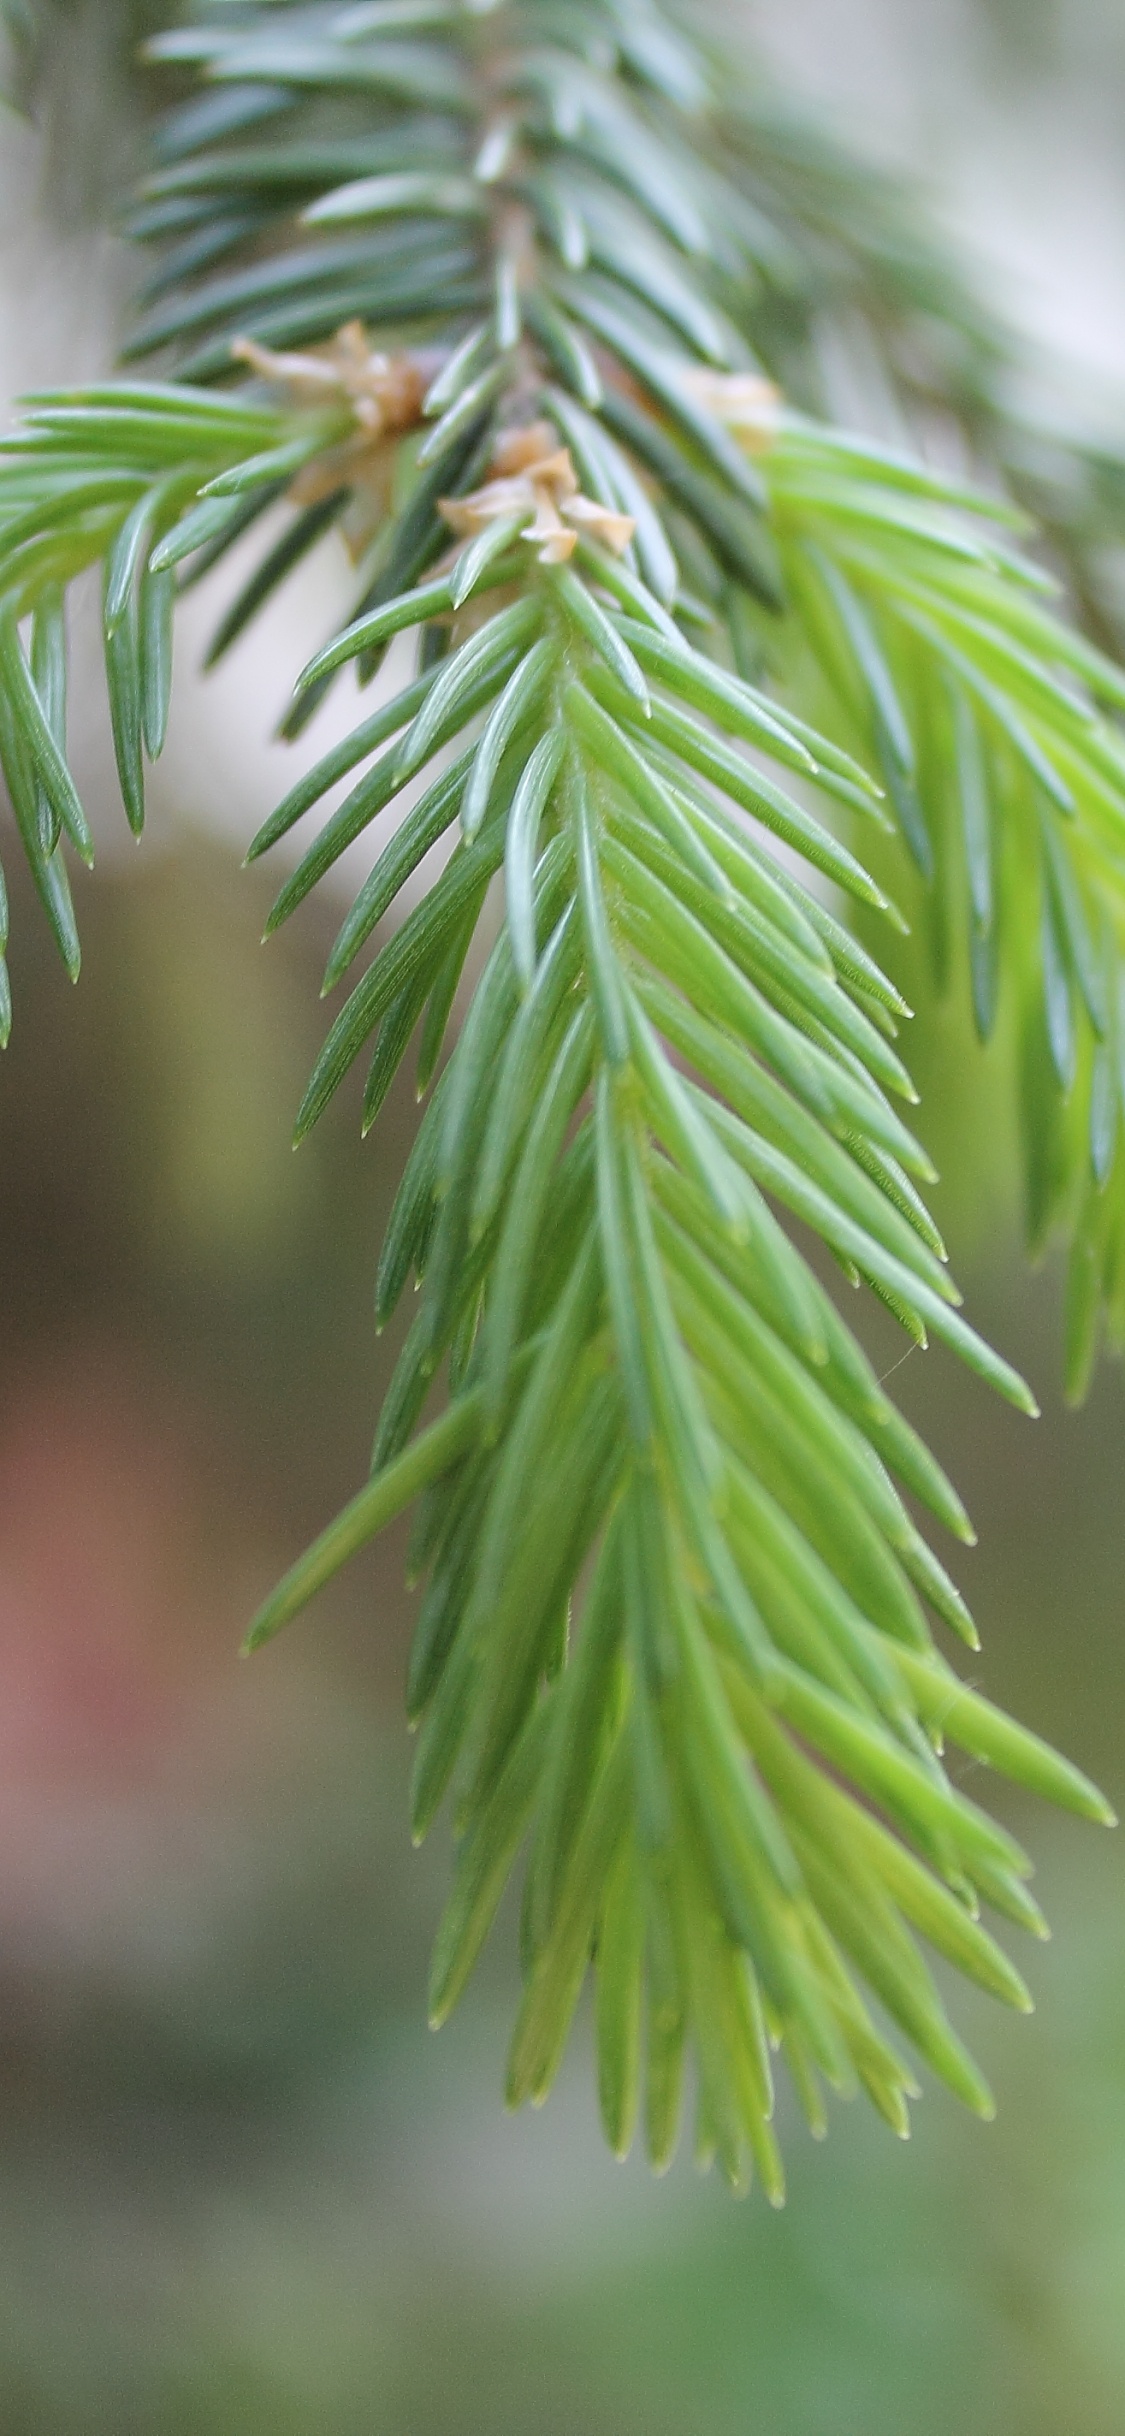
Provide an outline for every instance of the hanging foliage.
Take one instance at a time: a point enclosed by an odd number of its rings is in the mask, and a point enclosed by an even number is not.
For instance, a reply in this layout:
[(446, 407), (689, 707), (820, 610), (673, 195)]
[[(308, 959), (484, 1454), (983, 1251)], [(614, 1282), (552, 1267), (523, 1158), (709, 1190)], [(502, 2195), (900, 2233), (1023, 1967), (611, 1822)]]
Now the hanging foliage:
[[(848, 915), (903, 922), (866, 859), (897, 835), (940, 938), (960, 936), (981, 1037), (1007, 1005), (1019, 1029), (1032, 1231), (1071, 1236), (1069, 1384), (1085, 1385), (1102, 1320), (1125, 1339), (1125, 1127), (1121, 1126), (1125, 676), (1100, 646), (1083, 506), (1106, 471), (1072, 456), (1075, 509), (1054, 534), (1087, 626), (1063, 615), (1025, 517), (1045, 463), (998, 401), (1003, 346), (886, 190), (767, 107), (743, 68), (639, 0), (374, 0), (372, 5), (202, 7), (150, 50), (180, 84), (130, 223), (157, 262), (129, 342), (144, 375), (34, 399), (0, 453), (0, 758), (23, 848), (68, 971), (80, 956), (67, 865), (92, 849), (66, 756), (66, 591), (84, 569), (102, 568), (105, 670), (124, 805), (134, 829), (167, 724), (175, 596), (271, 515), (257, 561), (214, 636), (217, 659), (333, 526), (356, 564), (353, 613), (297, 677), (285, 725), (295, 735), (346, 668), (374, 706), (294, 787), (252, 844), (259, 856), (350, 779), (275, 900), (274, 929), (378, 821), (371, 868), (331, 948), (324, 988), (343, 993), (297, 1118), (305, 1134), (361, 1059), (368, 1127), (408, 1054), (426, 1102), (378, 1263), (381, 1324), (414, 1282), (413, 1317), (379, 1422), (371, 1479), (265, 1606), (250, 1640), (264, 1642), (391, 1518), (413, 1504), (415, 1834), (449, 1806), (458, 1854), (432, 1967), (435, 2023), (460, 1996), (512, 1872), (522, 1876), (523, 1995), (509, 2059), (510, 2100), (545, 2097), (592, 1970), (601, 2110), (611, 2145), (670, 2161), (691, 2058), (699, 2156), (780, 2198), (771, 2059), (780, 2054), (814, 2130), (828, 2089), (864, 2089), (900, 2133), (920, 2061), (981, 2114), (992, 2101), (945, 2013), (919, 1938), (1004, 2002), (1029, 2000), (979, 1910), (1040, 1930), (1023, 1853), (945, 1768), (944, 1743), (1095, 1820), (1109, 1814), (1088, 1780), (961, 1682), (941, 1642), (978, 1644), (964, 1601), (914, 1513), (971, 1540), (961, 1499), (878, 1381), (809, 1254), (811, 1237), (921, 1345), (933, 1334), (1025, 1412), (1031, 1393), (967, 1322), (923, 1193), (933, 1173), (911, 1126), (904, 1001)], [(905, 408), (940, 394), (977, 471), (958, 480), (818, 413), (817, 348), (832, 314), (861, 314)], [(455, 1041), (451, 1013), (489, 897), (504, 911)], [(443, 840), (440, 873), (390, 929), (399, 893)], [(379, 673), (399, 636), (414, 659), (397, 691)]]

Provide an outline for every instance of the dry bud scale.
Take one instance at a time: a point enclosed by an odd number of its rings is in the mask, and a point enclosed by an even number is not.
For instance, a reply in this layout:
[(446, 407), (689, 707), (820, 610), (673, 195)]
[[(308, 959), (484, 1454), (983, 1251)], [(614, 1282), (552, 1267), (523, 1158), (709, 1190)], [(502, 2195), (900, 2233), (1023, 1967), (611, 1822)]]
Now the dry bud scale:
[[(379, 818), (385, 833), (329, 957), (326, 988), (350, 980), (299, 1111), (303, 1134), (362, 1056), (368, 1126), (415, 1038), (424, 1110), (378, 1263), (381, 1325), (414, 1281), (413, 1317), (380, 1419), (371, 1478), (267, 1603), (249, 1638), (260, 1645), (407, 1505), (419, 1602), (408, 1678), (417, 1835), (449, 1804), (458, 1856), (432, 1968), (435, 2023), (457, 2002), (513, 1870), (521, 1873), (523, 1994), (508, 2064), (511, 2102), (545, 2098), (592, 1971), (600, 2105), (611, 2145), (669, 2163), (690, 2075), (698, 2156), (781, 2197), (771, 2078), (779, 2058), (817, 2132), (829, 2090), (862, 2088), (900, 2133), (920, 2062), (984, 2115), (992, 2100), (943, 2009), (919, 1937), (1004, 2002), (1027, 2006), (1025, 1987), (980, 1914), (1041, 1930), (1024, 1852), (946, 1770), (944, 1742), (1096, 1821), (1110, 1814), (1085, 1777), (959, 1681), (939, 1638), (977, 1639), (960, 1593), (914, 1517), (971, 1540), (961, 1498), (885, 1391), (785, 1221), (796, 1218), (923, 1343), (933, 1333), (1022, 1410), (1031, 1393), (967, 1323), (922, 1191), (933, 1173), (910, 1125), (903, 1002), (846, 911), (904, 920), (863, 858), (872, 840), (969, 984), (983, 1034), (1007, 1004), (1022, 1034), (1032, 1231), (1071, 1233), (1070, 1379), (1085, 1383), (1101, 1322), (1125, 1335), (1125, 1138), (1121, 1049), (1125, 695), (1080, 527), (1053, 531), (1084, 621), (1066, 622), (1039, 563), (1021, 553), (1035, 454), (998, 401), (1002, 345), (928, 253), (879, 250), (878, 197), (827, 148), (792, 143), (743, 70), (642, 0), (395, 0), (293, 7), (247, 4), (200, 12), (152, 48), (182, 91), (162, 121), (132, 227), (160, 261), (130, 345), (152, 375), (34, 399), (0, 455), (0, 756), (22, 845), (67, 968), (79, 965), (67, 856), (91, 845), (66, 758), (66, 588), (88, 566), (103, 568), (106, 673), (125, 809), (137, 829), (167, 716), (174, 596), (280, 503), (281, 524), (215, 637), (217, 657), (331, 526), (359, 565), (353, 614), (298, 678), (285, 726), (296, 733), (345, 665), (369, 683), (396, 634), (415, 637), (414, 673), (297, 783), (252, 845), (260, 855), (347, 776), (354, 781), (278, 894), (272, 929)], [(816, 322), (833, 305), (871, 317), (903, 407), (940, 397), (980, 466), (979, 487), (835, 426), (815, 397)], [(454, 1043), (449, 1016), (489, 890), (502, 874), (504, 919)], [(441, 876), (354, 975), (407, 878), (444, 838)]]

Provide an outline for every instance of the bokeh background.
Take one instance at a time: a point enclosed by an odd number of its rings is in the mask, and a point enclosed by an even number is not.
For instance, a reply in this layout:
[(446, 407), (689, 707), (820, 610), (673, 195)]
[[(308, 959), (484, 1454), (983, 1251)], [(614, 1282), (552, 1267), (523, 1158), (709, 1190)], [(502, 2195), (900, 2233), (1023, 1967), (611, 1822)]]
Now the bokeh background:
[[(321, 1030), (316, 985), (337, 909), (313, 906), (262, 954), (269, 876), (238, 873), (239, 850), (280, 789), (270, 726), (301, 645), (322, 633), (342, 581), (330, 554), (206, 692), (191, 676), (214, 601), (191, 607), (176, 722), (144, 847), (122, 846), (92, 682), (79, 744), (88, 796), (107, 816), (98, 879), (83, 889), (84, 977), (71, 992), (24, 890), (13, 913), (17, 1032), (0, 1076), (0, 2418), (2, 2436), (690, 2436), (1118, 2436), (1125, 2423), (1125, 1842), (1009, 1805), (1035, 1852), (1055, 1942), (1024, 1957), (1039, 2008), (1029, 2025), (958, 1993), (957, 2010), (998, 2091), (1000, 2120), (984, 2130), (931, 2091), (906, 2151), (869, 2114), (839, 2109), (825, 2149), (788, 2124), (789, 2208), (737, 2205), (683, 2162), (660, 2187), (601, 2153), (583, 2039), (545, 2113), (512, 2121), (500, 2107), (501, 2057), (515, 1969), (504, 1933), (440, 2041), (424, 2029), (425, 1968), (445, 1854), (409, 1849), (400, 1696), (409, 1613), (391, 1540), (250, 1668), (236, 1646), (259, 1594), (362, 1475), (387, 1359), (370, 1319), (374, 1254), (414, 1112), (405, 1088), (366, 1147), (341, 1106), (294, 1160), (289, 1125)], [(872, 149), (924, 176), (994, 297), (1069, 361), (1070, 405), (1125, 435), (1125, 23), (1110, 0), (755, 0), (743, 13), (762, 54)], [(987, 1636), (981, 1679), (1090, 1768), (1125, 1808), (1125, 1411), (1120, 1374), (1103, 1375), (1082, 1415), (1059, 1407), (1056, 1275), (1025, 1278), (1002, 1075), (974, 1056), (953, 1011), (933, 1012), (924, 1126), (946, 1176), (938, 1201), (973, 1314), (1033, 1376), (1046, 1414), (1032, 1430), (933, 1354), (904, 1362), (895, 1382), (973, 1503), (982, 1543), (961, 1574)], [(0, 115), (0, 391), (105, 365), (129, 278), (107, 214), (137, 136), (127, 37), (145, 16), (139, 0), (58, 0), (36, 129)]]

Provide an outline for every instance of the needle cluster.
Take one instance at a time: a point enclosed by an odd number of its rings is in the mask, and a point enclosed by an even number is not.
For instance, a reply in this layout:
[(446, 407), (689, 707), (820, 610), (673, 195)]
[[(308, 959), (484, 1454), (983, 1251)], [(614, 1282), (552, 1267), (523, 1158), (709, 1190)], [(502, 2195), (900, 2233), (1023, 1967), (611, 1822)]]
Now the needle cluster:
[[(34, 400), (0, 452), (0, 757), (23, 846), (68, 970), (79, 961), (66, 858), (91, 844), (66, 757), (66, 591), (87, 567), (102, 567), (106, 672), (124, 804), (136, 828), (167, 717), (175, 595), (268, 517), (268, 539), (213, 641), (218, 658), (332, 526), (356, 562), (353, 613), (296, 678), (285, 727), (296, 734), (345, 667), (375, 706), (292, 790), (253, 843), (258, 856), (349, 780), (277, 896), (272, 930), (379, 821), (382, 836), (327, 961), (325, 991), (345, 988), (297, 1118), (303, 1135), (361, 1059), (367, 1127), (409, 1052), (425, 1106), (378, 1263), (381, 1324), (413, 1284), (413, 1316), (380, 1419), (371, 1479), (265, 1606), (250, 1639), (264, 1641), (397, 1512), (415, 1505), (410, 1572), (422, 1589), (408, 1677), (417, 1836), (449, 1805), (457, 1858), (432, 1970), (435, 2023), (457, 2002), (513, 1871), (521, 1874), (524, 1993), (508, 2062), (511, 2102), (546, 2096), (591, 1970), (602, 2118), (622, 2154), (640, 2121), (655, 2166), (672, 2156), (690, 2060), (699, 2155), (781, 2196), (771, 2076), (779, 2055), (817, 2131), (827, 2089), (865, 2091), (900, 2132), (920, 2060), (982, 2114), (991, 2099), (945, 2014), (919, 1938), (1005, 2002), (1029, 2002), (980, 1909), (1038, 1931), (1024, 1853), (946, 1770), (944, 1743), (1095, 1819), (1109, 1814), (1088, 1780), (960, 1681), (937, 1636), (977, 1645), (966, 1605), (917, 1516), (970, 1540), (961, 1498), (887, 1395), (822, 1280), (833, 1264), (887, 1304), (913, 1342), (936, 1336), (1025, 1411), (1030, 1391), (966, 1321), (924, 1193), (933, 1172), (911, 1126), (904, 1001), (872, 952), (870, 921), (903, 922), (883, 883), (889, 837), (986, 1038), (1006, 1006), (1020, 1031), (1033, 1232), (1073, 1236), (1069, 1380), (1082, 1389), (1102, 1318), (1125, 1335), (1124, 675), (1024, 548), (1034, 452), (995, 401), (1000, 345), (920, 243), (889, 249), (887, 197), (763, 108), (744, 72), (642, 0), (381, 0), (345, 6), (204, 5), (151, 51), (182, 82), (131, 221), (159, 262), (129, 342), (146, 375)], [(959, 337), (942, 400), (976, 466), (970, 481), (836, 425), (813, 393), (817, 327), (846, 306), (879, 326), (889, 382), (918, 403), (939, 385), (935, 324)], [(451, 1011), (497, 888), (503, 915), (455, 1041)], [(443, 840), (440, 873), (392, 931), (399, 892)], [(1080, 516), (1064, 532), (1075, 597), (1091, 599)], [(402, 636), (412, 655), (396, 688), (383, 661)]]

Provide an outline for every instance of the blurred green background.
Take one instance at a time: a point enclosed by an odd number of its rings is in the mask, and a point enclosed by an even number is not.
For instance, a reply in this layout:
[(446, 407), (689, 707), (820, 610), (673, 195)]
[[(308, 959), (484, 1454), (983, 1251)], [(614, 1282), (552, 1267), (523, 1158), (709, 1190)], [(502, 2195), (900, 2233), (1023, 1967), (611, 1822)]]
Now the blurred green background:
[[(501, 2111), (502, 2050), (515, 1966), (505, 1927), (455, 2022), (435, 2041), (425, 2029), (425, 1972), (445, 1853), (409, 1849), (401, 1691), (409, 1611), (393, 1536), (252, 1668), (236, 1649), (258, 1595), (363, 1474), (388, 1349), (375, 1341), (370, 1299), (377, 1243), (414, 1112), (407, 1084), (365, 1148), (350, 1104), (292, 1158), (289, 1126), (319, 1036), (318, 975), (338, 909), (314, 907), (261, 953), (270, 875), (239, 875), (234, 847), (275, 792), (265, 749), (277, 675), (261, 648), (183, 716), (150, 843), (114, 857), (82, 895), (86, 971), (71, 993), (25, 890), (13, 908), (16, 1031), (0, 1084), (0, 2436), (623, 2436), (1121, 2436), (1125, 2411), (1125, 1843), (1012, 1802), (1007, 1813), (1035, 1852), (1055, 1942), (1024, 1955), (1039, 2011), (1025, 2024), (958, 1990), (955, 2008), (996, 2088), (1001, 2115), (985, 2130), (930, 2090), (908, 2150), (860, 2109), (838, 2109), (826, 2148), (785, 2122), (791, 2198), (782, 2218), (678, 2167), (662, 2186), (601, 2152), (584, 2034), (546, 2111), (513, 2121)], [(973, 1504), (982, 1546), (958, 1568), (986, 1634), (979, 1679), (1088, 1766), (1124, 1808), (1125, 1407), (1119, 1373), (1103, 1375), (1085, 1412), (1064, 1416), (1057, 1396), (1057, 1278), (1023, 1275), (1002, 1075), (976, 1059), (952, 1010), (932, 1010), (923, 1127), (947, 1178), (938, 1199), (973, 1316), (1031, 1373), (1046, 1410), (1033, 1430), (934, 1354), (903, 1361), (895, 1386)], [(109, 8), (60, 12), (98, 70), (75, 126), (54, 86), (40, 139), (0, 121), (0, 306), (8, 386), (102, 350), (122, 268), (94, 209), (102, 126), (128, 151), (124, 87), (105, 80)], [(912, 58), (922, 106), (934, 13), (839, 4), (833, 40), (898, 64), (850, 105), (882, 142)], [(1093, 57), (1125, 93), (1119, 27), (1096, 50), (1094, 0), (1067, 16), (1039, 0), (1036, 63), (1069, 128)], [(996, 124), (1007, 106), (1012, 12), (995, 0), (985, 25), (948, 6), (950, 93), (987, 58)], [(759, 30), (823, 85), (823, 7), (758, 8)], [(104, 787), (105, 742), (91, 716), (90, 788)], [(41, 140), (69, 176), (40, 194)], [(213, 835), (190, 824), (197, 796), (218, 802)], [(889, 1368), (904, 1340), (871, 1326)]]

